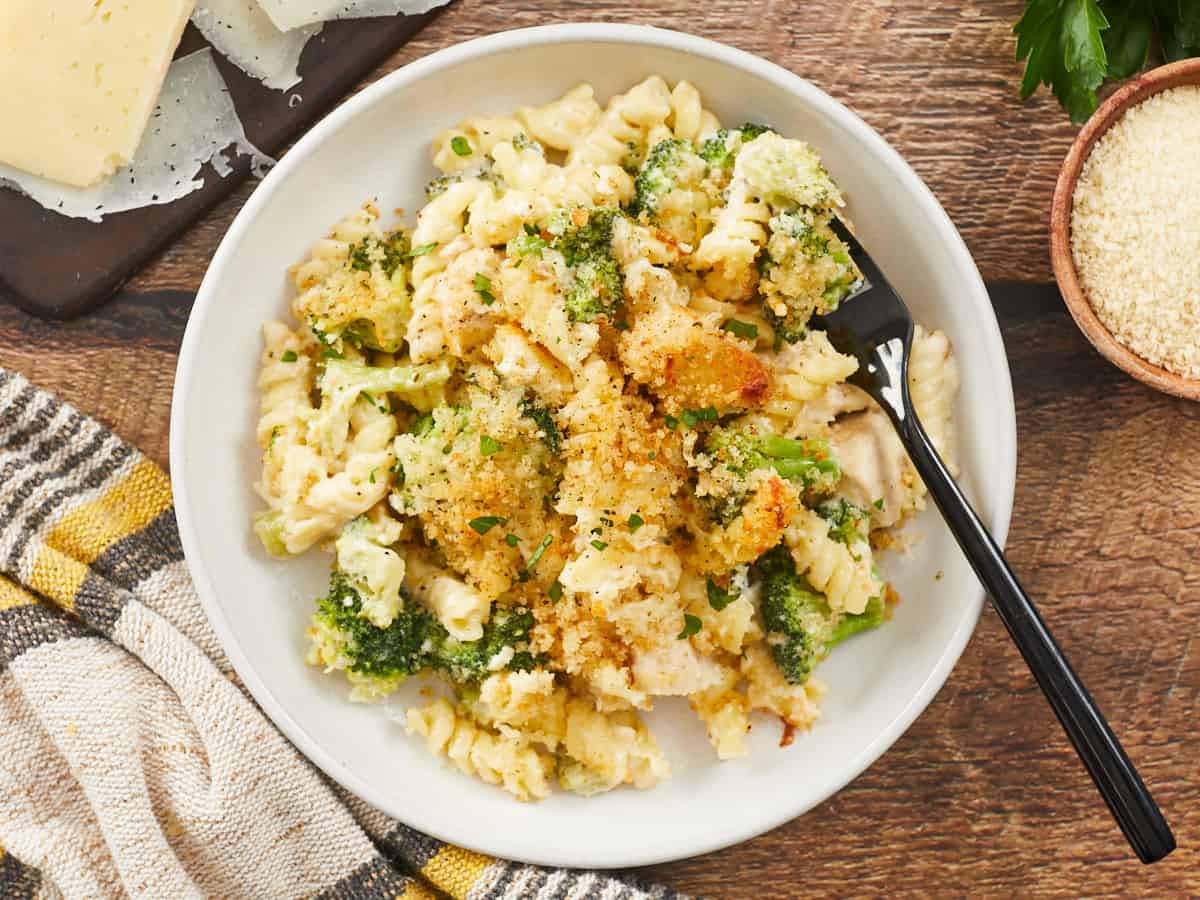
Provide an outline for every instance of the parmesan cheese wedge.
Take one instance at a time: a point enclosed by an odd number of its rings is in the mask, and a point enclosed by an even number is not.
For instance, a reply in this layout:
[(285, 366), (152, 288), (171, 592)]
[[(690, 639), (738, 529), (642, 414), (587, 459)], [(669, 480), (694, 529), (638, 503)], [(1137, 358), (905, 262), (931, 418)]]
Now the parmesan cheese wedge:
[(279, 30), (255, 0), (197, 0), (192, 21), (210, 43), (221, 53), (245, 72), (272, 89), (285, 90), (302, 80), (297, 68), (302, 51), (310, 38), (322, 29), (320, 23), (284, 32)]
[(24, 171), (80, 188), (97, 184), (133, 159), (180, 37), (192, 11), (193, 0), (1, 0), (0, 13), (0, 123), (0, 160)]
[(258, 0), (259, 4), (280, 31), (286, 31), (330, 20), (354, 18), (420, 14), (446, 4), (450, 0)]
[(19, 189), (45, 208), (65, 216), (100, 221), (104, 215), (176, 200), (203, 186), (202, 167), (210, 163), (217, 176), (224, 177), (232, 172), (232, 156), (249, 155), (253, 174), (261, 176), (273, 162), (248, 141), (225, 83), (208, 47), (172, 62), (158, 102), (133, 161), (101, 184), (85, 188), (70, 187), (0, 164), (0, 185)]

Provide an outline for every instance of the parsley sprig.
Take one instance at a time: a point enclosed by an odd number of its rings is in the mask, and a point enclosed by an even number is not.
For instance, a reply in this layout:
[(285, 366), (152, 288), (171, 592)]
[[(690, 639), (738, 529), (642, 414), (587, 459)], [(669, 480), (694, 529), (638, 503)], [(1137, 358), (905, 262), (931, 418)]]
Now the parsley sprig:
[(1094, 112), (1098, 104), (1097, 90), (1107, 79), (1118, 80), (1131, 76), (1145, 66), (1155, 34), (1164, 58), (1169, 61), (1200, 55), (1200, 4), (1190, 0), (1027, 0), (1024, 12), (1012, 31), (1017, 36), (1016, 59), (1026, 61), (1021, 88), (1022, 99), (1030, 97), (1040, 85), (1048, 86), (1075, 123), (1082, 122)]

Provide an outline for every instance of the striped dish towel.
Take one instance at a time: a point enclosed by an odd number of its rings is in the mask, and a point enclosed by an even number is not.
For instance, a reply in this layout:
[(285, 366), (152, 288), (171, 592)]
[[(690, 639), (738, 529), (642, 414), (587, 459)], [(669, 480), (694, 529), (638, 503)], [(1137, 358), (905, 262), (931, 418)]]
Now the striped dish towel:
[(431, 839), (378, 812), (326, 780), (271, 725), (241, 686), (210, 630), (185, 568), (165, 474), (96, 421), (0, 368), (0, 848), (0, 897), (289, 898), (531, 898), (627, 900), (678, 897), (666, 889), (598, 873), (547, 869), (499, 860)]

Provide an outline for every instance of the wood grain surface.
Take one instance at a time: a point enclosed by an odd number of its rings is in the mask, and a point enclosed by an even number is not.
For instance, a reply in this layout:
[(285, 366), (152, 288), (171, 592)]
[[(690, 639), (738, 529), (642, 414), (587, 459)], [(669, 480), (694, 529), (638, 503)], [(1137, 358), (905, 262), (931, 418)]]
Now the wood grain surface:
[[(891, 896), (985, 897), (1200, 896), (1200, 708), (1200, 460), (1200, 406), (1154, 393), (1108, 365), (1084, 342), (1051, 286), (1045, 225), (1055, 173), (1075, 131), (1050, 99), (1019, 104), (1009, 28), (1019, 13), (1019, 0), (992, 3), (850, 0), (832, 4), (718, 0), (703, 6), (681, 0), (648, 4), (460, 1), (390, 62), (388, 69), (463, 39), (507, 28), (561, 21), (610, 20), (649, 23), (701, 33), (764, 56), (815, 81), (878, 128), (922, 174), (962, 231), (987, 279), (1026, 283), (993, 285), (993, 297), (1009, 353), (1018, 412), (1019, 466), (1014, 519), (1008, 545), (1013, 563), (1166, 811), (1181, 846), (1165, 863), (1143, 868), (1129, 852), (994, 614), (989, 609), (945, 688), (903, 738), (864, 775), (809, 814), (743, 845), (642, 873), (690, 893), (732, 898)], [(39, 322), (11, 308), (0, 308), (0, 365), (20, 371), (96, 416), (166, 466), (169, 404), (176, 354), (195, 289), (219, 239), (249, 188), (226, 202), (133, 281), (128, 292), (100, 313), (67, 325)]]

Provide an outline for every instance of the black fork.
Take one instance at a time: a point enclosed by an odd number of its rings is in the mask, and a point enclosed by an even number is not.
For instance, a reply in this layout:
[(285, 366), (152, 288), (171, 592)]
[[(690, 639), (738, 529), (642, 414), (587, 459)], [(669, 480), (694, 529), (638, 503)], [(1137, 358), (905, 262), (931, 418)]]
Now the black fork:
[(907, 307), (856, 238), (836, 219), (832, 229), (847, 245), (866, 282), (831, 313), (813, 318), (813, 327), (824, 330), (835, 348), (858, 359), (859, 369), (848, 379), (871, 395), (891, 419), (902, 442), (948, 526), (990, 596), (991, 601), (1125, 835), (1143, 863), (1157, 862), (1175, 849), (1176, 841), (1163, 815), (1106, 720), (1068, 662), (1033, 603), (1019, 583), (1002, 552), (957, 485), (918, 420), (911, 401), (907, 373), (915, 325)]

